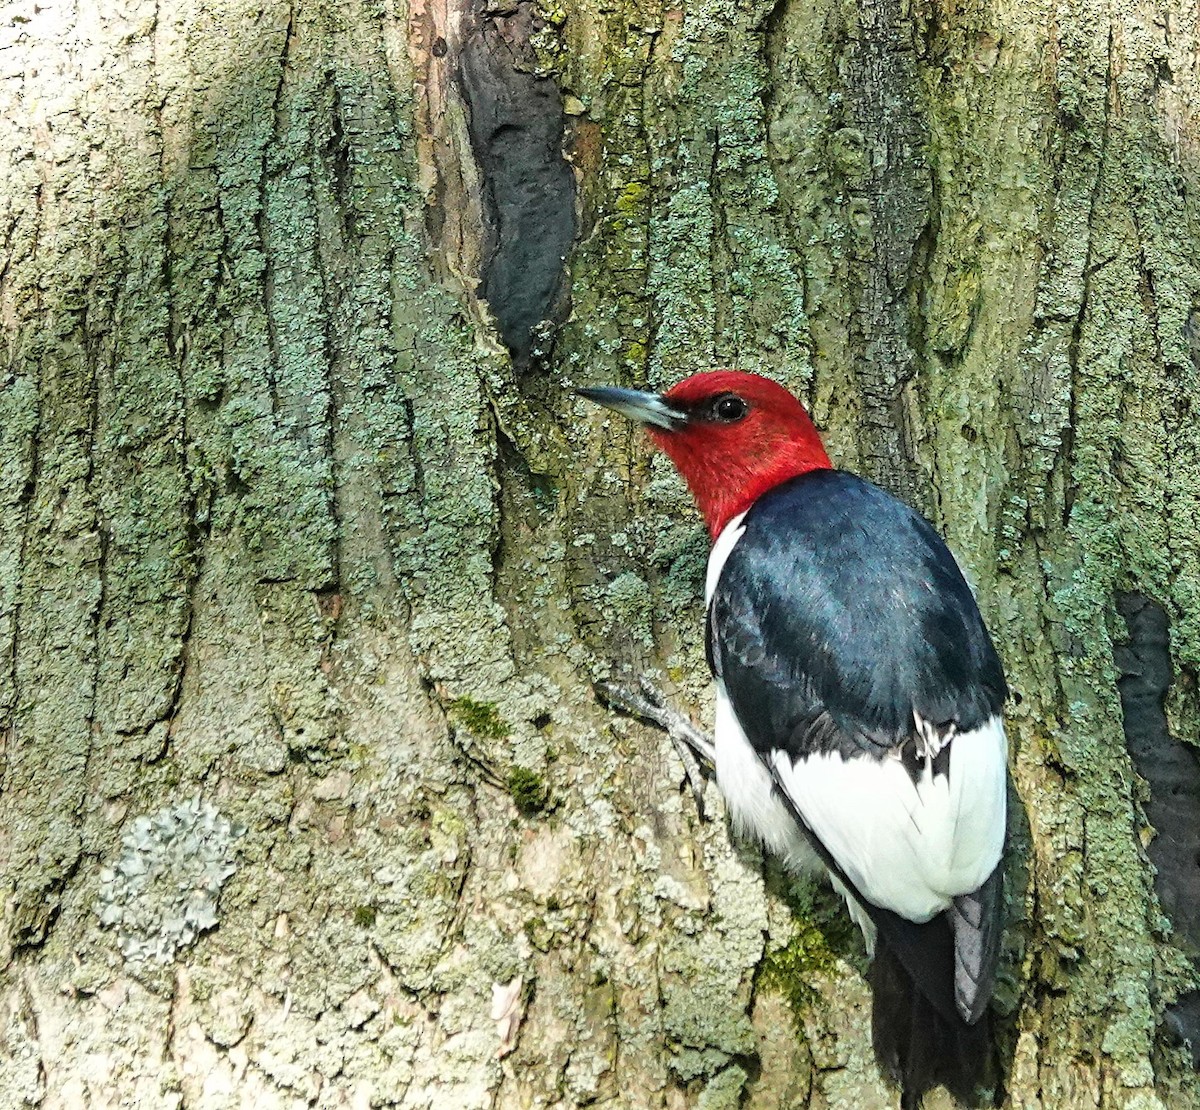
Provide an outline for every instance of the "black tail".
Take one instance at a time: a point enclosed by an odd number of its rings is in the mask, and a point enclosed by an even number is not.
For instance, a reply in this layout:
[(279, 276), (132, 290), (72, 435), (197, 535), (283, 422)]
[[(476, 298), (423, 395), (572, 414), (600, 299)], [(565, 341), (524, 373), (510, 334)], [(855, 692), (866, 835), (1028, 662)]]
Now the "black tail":
[[(814, 850), (840, 884), (848, 903), (852, 898), (875, 925), (876, 939), (870, 979), (873, 993), (873, 1045), (881, 1067), (901, 1086), (903, 1110), (918, 1110), (925, 1092), (942, 1084), (962, 1102), (972, 1106), (995, 1105), (999, 1071), (987, 1008), (995, 978), (1002, 930), (1003, 868), (1001, 863), (974, 893), (955, 898), (952, 908), (921, 924), (865, 900), (818, 837), (811, 831), (788, 792), (776, 777), (778, 793)], [(968, 1023), (962, 1012), (977, 1017)]]
[[(873, 1045), (881, 1067), (901, 1086), (903, 1110), (917, 1110), (926, 1091), (942, 1084), (961, 1101), (975, 1107), (994, 1100), (995, 1058), (988, 1015), (984, 1013), (974, 1024), (967, 1024), (953, 1002), (954, 942), (951, 922), (945, 913), (924, 925), (910, 925), (899, 936), (880, 929), (870, 975), (873, 997)], [(921, 976), (920, 988), (914, 978), (914, 973)]]

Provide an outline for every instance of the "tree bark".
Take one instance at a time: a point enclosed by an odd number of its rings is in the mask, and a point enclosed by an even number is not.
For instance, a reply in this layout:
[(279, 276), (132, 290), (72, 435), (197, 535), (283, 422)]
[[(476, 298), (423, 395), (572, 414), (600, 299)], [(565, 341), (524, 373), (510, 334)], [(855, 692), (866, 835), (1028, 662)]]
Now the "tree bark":
[(1200, 947), (1200, 120), (1200, 47), (1196, 3), (911, 5), (892, 0), (637, 4), (223, 0), (16, 1), (0, 31), (0, 312), (5, 327), (0, 436), (0, 1106), (81, 1107), (894, 1107), (898, 1099), (872, 1062), (864, 951), (831, 896), (730, 840), (714, 785), (699, 808), (664, 737), (597, 704), (593, 683), (649, 671), (700, 720), (712, 709), (701, 631), (705, 537), (680, 482), (638, 433), (575, 400), (571, 384), (668, 384), (695, 370), (728, 364), (778, 377), (807, 399), (835, 460), (910, 499), (943, 530), (972, 577), (1010, 676), (1013, 791), (1008, 936), (995, 1010), (1006, 1106), (1172, 1108), (1200, 1103), (1188, 1038), (1200, 1039), (1194, 958)]

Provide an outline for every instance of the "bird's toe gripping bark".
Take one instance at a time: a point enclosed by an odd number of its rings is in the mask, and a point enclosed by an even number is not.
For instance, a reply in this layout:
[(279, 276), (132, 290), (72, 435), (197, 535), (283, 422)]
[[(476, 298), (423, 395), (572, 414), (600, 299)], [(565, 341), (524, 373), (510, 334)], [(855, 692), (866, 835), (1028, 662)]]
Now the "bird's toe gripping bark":
[(680, 758), (700, 814), (704, 817), (703, 798), (704, 785), (703, 776), (697, 758), (710, 769), (715, 768), (715, 748), (711, 738), (695, 726), (687, 716), (668, 705), (663, 694), (651, 680), (641, 675), (636, 692), (624, 686), (607, 683), (598, 684), (597, 689), (602, 701), (609, 706), (657, 726), (666, 731)]

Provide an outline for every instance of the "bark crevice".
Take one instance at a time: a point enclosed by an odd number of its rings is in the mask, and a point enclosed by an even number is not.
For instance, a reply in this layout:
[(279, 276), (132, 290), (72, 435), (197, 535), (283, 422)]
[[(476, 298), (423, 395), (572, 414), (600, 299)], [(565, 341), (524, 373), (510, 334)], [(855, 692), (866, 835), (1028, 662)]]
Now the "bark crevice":
[[(1128, 630), (1128, 641), (1114, 647), (1126, 744), (1136, 769), (1149, 787), (1149, 795), (1142, 805), (1155, 834), (1146, 850), (1156, 870), (1154, 886), (1160, 902), (1175, 928), (1176, 938), (1194, 959), (1200, 951), (1200, 761), (1193, 750), (1171, 735), (1164, 706), (1172, 680), (1168, 613), (1162, 605), (1138, 592), (1119, 593), (1116, 604)], [(1200, 1059), (1200, 1006), (1191, 995), (1168, 1009), (1167, 1023)]]

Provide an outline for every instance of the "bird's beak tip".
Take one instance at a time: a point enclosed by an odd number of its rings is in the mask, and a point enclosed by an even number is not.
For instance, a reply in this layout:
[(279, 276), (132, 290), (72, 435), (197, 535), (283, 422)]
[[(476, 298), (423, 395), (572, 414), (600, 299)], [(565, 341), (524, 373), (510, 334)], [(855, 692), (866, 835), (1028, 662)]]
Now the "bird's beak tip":
[(603, 405), (602, 397), (609, 391), (604, 387), (576, 387), (571, 389), (572, 394)]
[(657, 427), (664, 430), (676, 430), (686, 422), (686, 415), (673, 408), (660, 394), (618, 387), (580, 387), (573, 390), (577, 395), (640, 423)]

